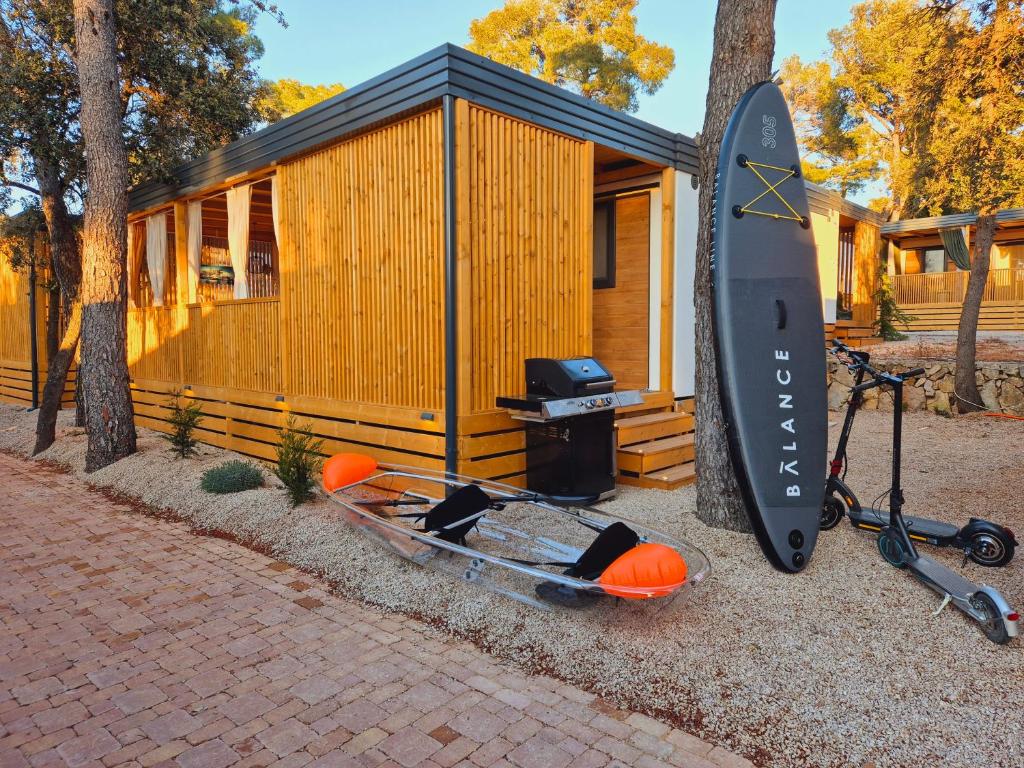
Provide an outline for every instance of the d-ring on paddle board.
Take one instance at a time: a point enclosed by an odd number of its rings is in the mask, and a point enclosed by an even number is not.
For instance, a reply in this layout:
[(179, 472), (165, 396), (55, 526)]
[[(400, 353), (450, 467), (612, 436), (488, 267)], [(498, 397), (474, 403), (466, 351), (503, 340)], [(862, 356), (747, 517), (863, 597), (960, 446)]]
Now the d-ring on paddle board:
[(752, 526), (765, 555), (776, 568), (793, 572), (803, 569), (811, 557), (818, 534), (826, 468), (827, 410), (824, 327), (816, 252), (794, 131), (784, 97), (776, 84), (766, 82), (753, 86), (739, 102), (725, 132), (717, 168), (711, 261), (715, 334), (720, 388), (731, 456)]

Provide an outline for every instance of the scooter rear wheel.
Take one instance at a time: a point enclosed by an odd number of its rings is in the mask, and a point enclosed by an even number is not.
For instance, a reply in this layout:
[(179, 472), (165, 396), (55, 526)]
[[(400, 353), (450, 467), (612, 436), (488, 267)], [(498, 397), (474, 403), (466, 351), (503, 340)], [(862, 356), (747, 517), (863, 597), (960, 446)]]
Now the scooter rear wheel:
[(825, 496), (823, 504), (820, 522), (820, 530), (830, 530), (836, 526), (842, 519), (846, 512), (845, 505), (838, 498), (833, 495)]
[(985, 619), (979, 622), (982, 630), (988, 639), (997, 644), (1006, 644), (1010, 639), (1002, 616), (994, 601), (984, 592), (976, 592), (970, 599), (971, 606), (985, 615)]
[(905, 557), (906, 555), (906, 549), (895, 535), (889, 535), (884, 530), (878, 537), (877, 541), (878, 549), (884, 560), (895, 568), (902, 569), (906, 567)]
[(1001, 567), (1009, 563), (1014, 556), (1015, 546), (1013, 541), (1008, 538), (999, 536), (989, 531), (979, 531), (971, 537), (969, 556), (977, 564), (988, 567)]

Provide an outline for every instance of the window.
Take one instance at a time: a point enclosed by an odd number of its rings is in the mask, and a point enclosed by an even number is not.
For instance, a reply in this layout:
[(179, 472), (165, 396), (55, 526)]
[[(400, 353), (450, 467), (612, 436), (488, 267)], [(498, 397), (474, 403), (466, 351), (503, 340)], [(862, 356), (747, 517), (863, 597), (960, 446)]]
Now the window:
[(164, 306), (176, 303), (175, 241), (174, 218), (171, 211), (161, 211), (141, 220), (129, 222), (129, 250), (128, 255), (129, 277), (129, 301), (138, 307)]
[(946, 254), (944, 249), (939, 248), (937, 249), (927, 249), (922, 252), (923, 271), (929, 273), (946, 272)]
[(598, 289), (615, 287), (615, 198), (608, 198), (595, 201), (593, 219), (593, 234), (594, 238), (593, 249), (593, 288)]
[[(202, 233), (199, 260), (199, 273), (195, 293), (195, 302), (229, 301), (238, 298), (265, 298), (277, 296), (279, 291), (279, 276), (278, 253), (273, 221), (272, 180), (265, 179), (241, 188), (248, 194), (239, 207), (247, 212), (248, 226), (231, 234), (229, 223), (231, 217), (226, 193), (217, 194), (202, 201)], [(231, 259), (230, 242), (232, 235), (245, 244), (245, 288), (236, 292), (236, 269), (240, 265)]]

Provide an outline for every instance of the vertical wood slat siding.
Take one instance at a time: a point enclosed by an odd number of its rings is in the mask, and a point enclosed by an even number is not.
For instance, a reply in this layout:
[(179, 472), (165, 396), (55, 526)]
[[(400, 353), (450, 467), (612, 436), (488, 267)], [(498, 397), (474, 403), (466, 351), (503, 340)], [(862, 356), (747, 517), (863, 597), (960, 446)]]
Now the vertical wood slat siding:
[(433, 110), (366, 134), (279, 167), (277, 176), (282, 192), (281, 296), (284, 330), (283, 365), (288, 374), (284, 386), (291, 394), (347, 401), (436, 410), (443, 406), (443, 156), (441, 111)]
[(468, 188), (457, 189), (459, 215), (463, 223), (460, 234), (469, 238), (470, 267), (468, 285), (460, 285), (460, 308), (471, 313), (469, 402), (460, 402), (461, 414), (477, 414), (495, 410), (495, 396), (523, 391), (523, 360), (535, 356), (563, 357), (590, 354), (592, 341), (590, 310), (592, 263), (591, 212), (593, 189), (592, 145), (469, 104), (466, 125), (457, 135), (457, 142), (469, 142)]

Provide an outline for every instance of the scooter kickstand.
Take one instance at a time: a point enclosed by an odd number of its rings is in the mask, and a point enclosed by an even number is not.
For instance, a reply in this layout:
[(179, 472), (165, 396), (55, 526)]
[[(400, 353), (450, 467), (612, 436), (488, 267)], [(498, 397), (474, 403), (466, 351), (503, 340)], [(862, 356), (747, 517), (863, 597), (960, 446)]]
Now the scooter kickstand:
[(932, 614), (933, 617), (937, 617), (943, 610), (952, 600), (952, 595), (946, 592), (940, 605)]

